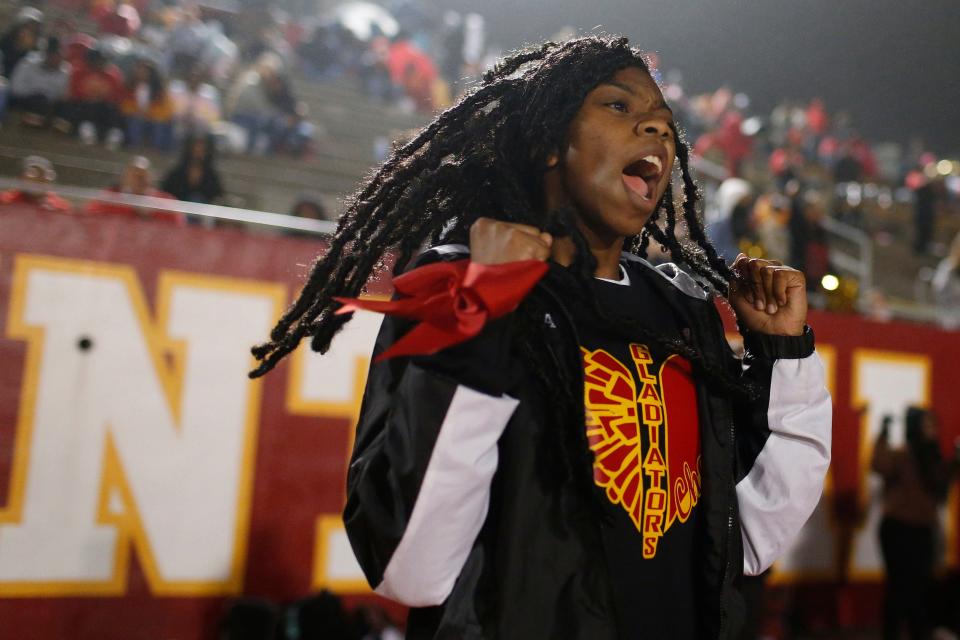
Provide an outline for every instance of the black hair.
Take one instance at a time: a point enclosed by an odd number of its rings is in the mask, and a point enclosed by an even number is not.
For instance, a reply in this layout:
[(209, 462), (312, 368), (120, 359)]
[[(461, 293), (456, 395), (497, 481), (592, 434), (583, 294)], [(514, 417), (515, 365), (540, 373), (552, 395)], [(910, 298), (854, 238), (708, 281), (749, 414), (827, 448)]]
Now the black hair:
[(133, 91), (136, 87), (139, 81), (136, 75), (136, 69), (138, 65), (142, 65), (146, 69), (147, 73), (148, 98), (151, 103), (156, 102), (164, 98), (167, 92), (167, 84), (164, 76), (154, 61), (147, 57), (142, 56), (137, 58), (133, 67), (129, 72), (126, 83), (128, 90)]
[(930, 410), (916, 406), (909, 406), (905, 413), (905, 438), (908, 450), (913, 457), (922, 484), (928, 493), (940, 501), (946, 500), (949, 484), (949, 477), (943, 473), (943, 461), (940, 449), (936, 439), (932, 439), (924, 432), (925, 424), (929, 419), (935, 419), (934, 415)]
[(180, 155), (175, 166), (179, 168), (187, 168), (193, 164), (193, 148), (196, 142), (204, 142), (204, 155), (202, 159), (202, 164), (205, 171), (213, 171), (216, 158), (216, 153), (217, 149), (216, 140), (213, 134), (204, 132), (192, 132), (185, 135), (181, 143)]
[[(581, 299), (624, 333), (653, 343), (689, 359), (700, 379), (738, 394), (752, 394), (752, 389), (724, 365), (712, 361), (681, 339), (662, 335), (632, 320), (601, 313), (591, 287), (596, 262), (568, 207), (557, 211), (544, 211), (543, 180), (550, 157), (565, 148), (568, 128), (588, 92), (623, 68), (636, 67), (649, 72), (645, 59), (626, 39), (595, 35), (556, 44), (550, 43), (516, 53), (484, 74), (482, 81), (454, 106), (439, 115), (410, 142), (396, 150), (348, 203), (326, 253), (315, 262), (305, 287), (271, 332), (270, 341), (252, 348), (260, 363), (250, 377), (263, 376), (309, 335), (312, 348), (323, 353), (348, 316), (335, 316), (334, 296), (355, 297), (384, 265), (389, 251), (395, 256), (393, 271), (399, 274), (426, 243), (465, 242), (471, 225), (480, 217), (533, 225), (557, 236), (570, 236), (577, 248), (574, 263), (566, 270), (552, 269), (548, 277), (561, 278), (564, 293)], [(681, 132), (677, 134), (677, 160), (682, 200), (676, 205), (671, 185), (640, 236), (628, 239), (623, 248), (643, 256), (651, 239), (662, 245), (678, 263), (725, 295), (734, 275), (706, 237), (698, 211), (700, 195), (689, 169), (689, 154)], [(579, 429), (566, 429), (568, 437), (558, 439), (570, 462), (589, 460), (582, 421), (581, 355), (574, 339), (562, 362), (551, 362), (552, 350), (542, 348), (545, 303), (535, 291), (518, 307), (516, 349), (524, 354), (544, 392), (555, 398), (556, 424), (563, 425), (580, 416)], [(687, 240), (676, 230), (686, 226)]]

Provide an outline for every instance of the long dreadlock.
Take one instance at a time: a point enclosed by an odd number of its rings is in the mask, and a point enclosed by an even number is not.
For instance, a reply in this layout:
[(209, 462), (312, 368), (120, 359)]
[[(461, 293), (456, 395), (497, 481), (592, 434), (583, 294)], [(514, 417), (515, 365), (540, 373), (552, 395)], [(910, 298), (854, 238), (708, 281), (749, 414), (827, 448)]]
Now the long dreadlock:
[[(739, 395), (752, 395), (751, 388), (725, 367), (710, 361), (685, 341), (655, 332), (631, 319), (602, 314), (590, 285), (597, 264), (569, 209), (545, 213), (542, 185), (549, 157), (565, 147), (567, 130), (588, 92), (623, 68), (634, 67), (649, 71), (643, 56), (623, 38), (588, 36), (558, 44), (550, 43), (515, 54), (486, 73), (477, 87), (421, 131), (413, 140), (397, 150), (349, 201), (326, 253), (315, 262), (303, 291), (273, 328), (269, 341), (251, 349), (260, 363), (250, 377), (263, 376), (309, 336), (313, 350), (324, 352), (350, 316), (336, 316), (334, 296), (356, 297), (383, 266), (388, 252), (395, 254), (394, 273), (400, 273), (424, 244), (466, 239), (471, 225), (481, 216), (536, 226), (558, 236), (571, 236), (577, 251), (563, 290), (581, 299), (625, 335), (640, 337), (688, 359), (701, 379)], [(677, 235), (678, 213), (671, 184), (639, 237), (628, 239), (625, 248), (644, 256), (651, 239), (666, 248), (674, 259), (726, 296), (734, 275), (707, 239), (698, 212), (700, 196), (689, 169), (688, 149), (682, 135), (678, 135), (676, 152), (683, 195), (679, 213), (689, 239), (683, 240)], [(524, 355), (544, 393), (551, 395), (555, 424), (566, 425), (584, 414), (578, 345), (561, 355), (565, 362), (549, 361), (557, 355), (545, 347), (542, 325), (547, 303), (534, 291), (515, 312), (518, 327), (515, 348)], [(565, 429), (558, 439), (568, 478), (575, 467), (590, 461), (581, 419), (579, 428)]]

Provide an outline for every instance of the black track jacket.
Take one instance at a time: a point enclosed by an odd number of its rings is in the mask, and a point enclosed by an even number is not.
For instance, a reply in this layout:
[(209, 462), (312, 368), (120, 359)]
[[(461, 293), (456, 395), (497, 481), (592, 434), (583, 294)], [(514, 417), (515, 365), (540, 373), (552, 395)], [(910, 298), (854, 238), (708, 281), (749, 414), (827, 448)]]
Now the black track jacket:
[[(615, 639), (617, 631), (596, 513), (572, 483), (560, 484), (544, 468), (544, 451), (557, 436), (546, 421), (545, 399), (510, 349), (510, 318), (489, 322), (479, 336), (432, 356), (391, 359), (371, 366), (349, 469), (344, 523), (358, 560), (375, 592), (410, 606), (408, 639)], [(746, 336), (747, 358), (739, 362), (731, 352), (712, 298), (694, 279), (672, 265), (654, 266), (626, 253), (623, 263), (631, 278), (645, 278), (662, 291), (689, 331), (688, 339), (712, 361), (751, 378), (766, 391), (761, 401), (739, 406), (721, 392), (698, 382), (703, 483), (699, 506), (703, 521), (699, 542), (702, 627), (706, 638), (735, 638), (745, 609), (737, 587), (741, 575), (762, 573), (786, 548), (817, 505), (830, 458), (831, 402), (810, 330), (803, 337)], [(560, 339), (557, 323), (571, 323), (561, 292), (552, 291), (545, 278), (531, 293), (553, 302), (543, 330), (552, 336), (557, 363), (579, 358), (579, 346)], [(373, 355), (392, 345), (411, 325), (386, 316)], [(467, 258), (467, 247), (450, 245), (429, 250), (419, 263)]]

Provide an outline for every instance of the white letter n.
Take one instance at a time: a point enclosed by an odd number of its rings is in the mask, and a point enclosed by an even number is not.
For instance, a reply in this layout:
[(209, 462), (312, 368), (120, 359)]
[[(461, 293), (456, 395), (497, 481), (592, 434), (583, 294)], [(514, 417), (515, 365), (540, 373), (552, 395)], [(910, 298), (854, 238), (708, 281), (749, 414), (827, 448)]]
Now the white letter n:
[(8, 336), (29, 341), (23, 376), (9, 502), (0, 516), (0, 595), (62, 595), (124, 592), (131, 540), (155, 594), (201, 594), (239, 591), (245, 554), (255, 442), (259, 412), (259, 386), (245, 377), (251, 363), (248, 347), (266, 335), (284, 299), (282, 286), (167, 272), (157, 279), (157, 323), (151, 317), (135, 274), (129, 267), (34, 256), (17, 256), (7, 326)]

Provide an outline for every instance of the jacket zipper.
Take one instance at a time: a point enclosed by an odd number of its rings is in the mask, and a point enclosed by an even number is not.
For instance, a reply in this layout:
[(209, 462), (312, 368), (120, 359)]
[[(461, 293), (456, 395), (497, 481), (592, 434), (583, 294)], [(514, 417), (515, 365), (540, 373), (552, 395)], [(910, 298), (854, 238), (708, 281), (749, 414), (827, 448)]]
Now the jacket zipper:
[[(726, 530), (726, 555), (723, 574), (722, 575), (720, 585), (720, 623), (717, 637), (723, 639), (726, 620), (726, 610), (725, 605), (724, 590), (731, 568), (731, 563), (730, 559), (732, 555), (731, 548), (734, 524), (734, 511), (732, 501), (728, 501), (727, 527)], [(734, 445), (735, 426), (732, 420), (730, 420), (730, 441), (727, 445), (732, 449)]]

